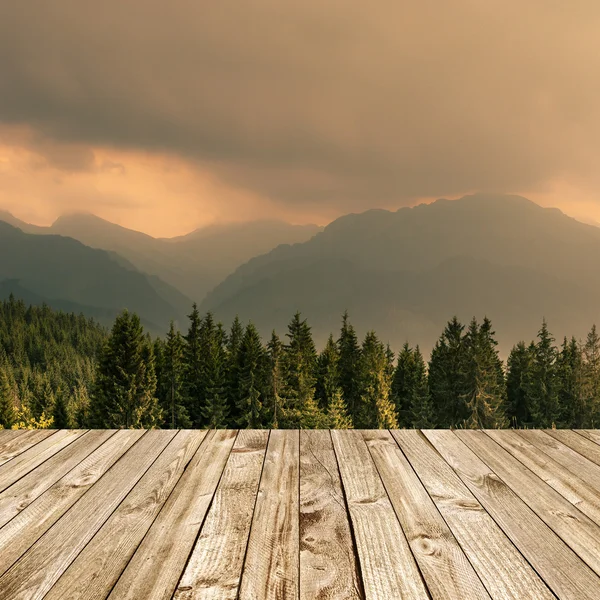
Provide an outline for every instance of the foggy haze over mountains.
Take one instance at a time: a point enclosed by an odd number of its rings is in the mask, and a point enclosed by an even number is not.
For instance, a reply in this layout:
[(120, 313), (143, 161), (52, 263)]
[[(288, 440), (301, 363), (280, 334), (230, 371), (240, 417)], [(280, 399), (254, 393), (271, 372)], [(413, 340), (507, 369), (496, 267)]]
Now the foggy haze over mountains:
[(600, 283), (596, 275), (600, 244), (600, 229), (577, 221), (554, 209), (545, 209), (520, 196), (478, 194), (457, 200), (442, 200), (396, 211), (374, 210), (338, 218), (325, 228), (289, 225), (275, 220), (217, 226), (172, 239), (159, 239), (126, 229), (90, 215), (73, 215), (59, 219), (49, 228), (30, 226), (2, 213), (0, 218), (25, 232), (3, 226), (0, 241), (5, 259), (0, 267), (1, 294), (28, 295), (34, 304), (45, 300), (59, 308), (73, 307), (98, 318), (125, 307), (138, 311), (154, 333), (164, 331), (172, 318), (184, 329), (193, 300), (227, 324), (237, 315), (245, 322), (252, 320), (266, 338), (274, 328), (283, 333), (292, 314), (299, 309), (312, 325), (317, 343), (322, 346), (329, 332), (338, 330), (342, 312), (347, 309), (360, 335), (374, 328), (383, 340), (398, 348), (405, 340), (429, 350), (446, 321), (454, 315), (467, 322), (472, 316), (491, 318), (504, 355), (518, 339), (533, 339), (544, 317), (555, 335), (583, 335), (598, 318)]

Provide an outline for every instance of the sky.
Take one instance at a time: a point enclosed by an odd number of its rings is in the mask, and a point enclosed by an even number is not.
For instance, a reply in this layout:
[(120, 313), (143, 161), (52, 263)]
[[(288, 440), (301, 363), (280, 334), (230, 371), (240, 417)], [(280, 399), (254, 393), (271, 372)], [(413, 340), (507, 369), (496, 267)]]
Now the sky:
[(89, 211), (111, 221), (158, 236), (179, 235), (210, 222), (278, 218), (292, 222), (325, 224), (342, 214), (376, 208), (397, 208), (441, 197), (453, 198), (476, 191), (517, 193), (581, 219), (600, 222), (600, 4), (595, 0), (407, 0), (286, 0), (169, 0), (52, 0), (21, 0), (3, 3), (0, 24), (0, 207), (31, 223), (48, 224), (64, 212)]

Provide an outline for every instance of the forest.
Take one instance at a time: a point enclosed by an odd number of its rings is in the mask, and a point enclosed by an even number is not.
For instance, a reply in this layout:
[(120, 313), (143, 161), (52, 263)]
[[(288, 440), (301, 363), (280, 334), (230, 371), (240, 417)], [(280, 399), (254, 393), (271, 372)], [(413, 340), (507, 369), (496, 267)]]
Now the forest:
[(253, 323), (242, 324), (238, 318), (227, 328), (209, 313), (202, 316), (194, 304), (184, 333), (171, 326), (164, 338), (153, 338), (145, 332), (138, 315), (125, 311), (117, 317), (110, 331), (84, 316), (54, 311), (46, 306), (30, 306), (12, 297), (0, 303), (0, 427), (9, 428), (472, 428), (538, 427), (549, 428), (593, 428), (600, 422), (600, 337), (594, 324), (584, 341), (566, 338), (558, 345), (543, 320), (536, 341), (515, 343), (505, 365), (497, 351), (496, 335), (489, 318), (464, 324), (453, 318), (446, 324), (427, 361), (418, 347), (406, 344), (395, 352), (372, 330), (360, 341), (347, 313), (341, 317), (340, 328), (318, 352), (306, 319), (294, 314), (283, 337), (274, 331), (265, 343)]

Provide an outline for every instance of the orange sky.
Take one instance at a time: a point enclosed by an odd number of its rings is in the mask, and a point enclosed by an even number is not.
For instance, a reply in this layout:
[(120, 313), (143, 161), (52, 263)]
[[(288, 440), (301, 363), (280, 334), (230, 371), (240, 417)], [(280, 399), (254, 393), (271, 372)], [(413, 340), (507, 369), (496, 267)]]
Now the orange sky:
[(25, 220), (45, 225), (66, 211), (88, 211), (119, 224), (160, 236), (179, 235), (211, 221), (280, 218), (292, 222), (325, 224), (340, 215), (375, 208), (396, 208), (432, 198), (457, 197), (473, 191), (519, 193), (545, 206), (555, 206), (580, 219), (600, 221), (600, 3), (594, 0), (549, 3), (545, 0), (467, 0), (410, 2), (349, 0), (257, 0), (199, 3), (186, 0), (107, 0), (92, 5), (89, 0), (26, 0), (5, 3), (0, 21), (0, 207)]

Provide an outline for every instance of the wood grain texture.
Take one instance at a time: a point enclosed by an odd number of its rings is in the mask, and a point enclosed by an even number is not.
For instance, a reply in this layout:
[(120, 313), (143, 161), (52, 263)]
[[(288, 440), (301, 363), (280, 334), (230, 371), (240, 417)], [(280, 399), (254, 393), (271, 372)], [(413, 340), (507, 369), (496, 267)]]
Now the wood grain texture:
[(300, 546), (300, 600), (326, 599), (355, 600), (363, 597), (361, 580), (354, 550), (354, 545), (337, 463), (330, 432), (326, 430), (300, 430), (300, 520), (299, 524)]
[(0, 574), (2, 574), (23, 554), (108, 470), (145, 432), (138, 430), (118, 431), (108, 440), (27, 507), (0, 529)]
[(464, 551), (492, 598), (499, 600), (509, 599), (514, 600), (549, 600), (555, 597), (530, 565), (453, 470), (419, 430), (393, 430), (392, 434)]
[(292, 430), (273, 430), (270, 436), (252, 522), (239, 598), (243, 600), (268, 600), (297, 598), (299, 590), (299, 432)]
[[(522, 463), (526, 467), (598, 525), (600, 521), (600, 492), (582, 479), (577, 476), (527, 439), (513, 431), (490, 430), (485, 432), (495, 441)], [(557, 441), (540, 431), (539, 433), (553, 445), (560, 445)], [(580, 458), (579, 465), (584, 461)]]
[(240, 430), (228, 460), (205, 522), (174, 597), (179, 600), (201, 599), (205, 600), (237, 598), (244, 560), (269, 434), (267, 430)]
[(138, 546), (206, 435), (205, 431), (188, 430), (179, 432), (89, 543), (71, 564), (46, 596), (44, 600), (64, 600), (68, 599), (89, 600), (98, 600), (106, 598), (130, 560)]
[[(405, 536), (360, 431), (332, 431), (332, 437), (354, 531), (366, 598), (386, 600), (393, 598), (427, 598), (428, 594)], [(393, 569), (388, 568), (390, 564), (394, 565)]]
[(171, 440), (177, 432), (169, 431), (149, 431), (85, 494), (0, 578), (0, 598), (7, 600), (38, 600), (44, 596), (108, 518)]
[(0, 492), (5, 490), (28, 473), (40, 465), (84, 434), (86, 430), (60, 430), (52, 435), (47, 437), (0, 467)]
[[(553, 591), (561, 598), (576, 600), (597, 598), (600, 591), (600, 579), (588, 565), (584, 563), (485, 462), (451, 430), (428, 430), (424, 433), (441, 455), (455, 470), (470, 490)], [(495, 443), (484, 432), (475, 432), (484, 437), (483, 442)], [(484, 451), (482, 458), (487, 458), (497, 453)], [(553, 494), (563, 500), (557, 493), (552, 490)], [(497, 449), (508, 454), (500, 448), (496, 445)], [(485, 443), (481, 444), (485, 451)]]
[(11, 433), (14, 435), (5, 435), (4, 439), (0, 442), (0, 466), (42, 441), (56, 433), (56, 430), (16, 430), (12, 431), (5, 431), (5, 434)]
[(95, 430), (87, 433), (79, 438), (22, 478), (0, 494), (0, 528), (33, 502), (37, 498), (114, 434), (115, 430)]
[(392, 504), (433, 599), (447, 600), (478, 599), (490, 598), (481, 581), (421, 482), (390, 433), (385, 430), (363, 431), (363, 435)]
[[(535, 444), (544, 443), (544, 451), (577, 475), (584, 471), (586, 478), (596, 485), (600, 485), (600, 445), (572, 430), (544, 430), (544, 439), (540, 436), (527, 434), (526, 439)], [(550, 437), (558, 443), (551, 445), (545, 440)]]
[[(549, 485), (505, 450), (482, 431), (463, 431), (457, 431), (456, 435), (468, 445), (486, 464), (499, 477), (561, 538), (600, 576), (600, 527)], [(557, 476), (552, 482), (563, 489), (568, 486), (565, 482), (560, 483)]]
[(237, 431), (213, 430), (208, 432), (206, 438), (196, 453), (112, 591), (109, 597), (113, 599), (137, 599), (142, 600), (171, 599), (208, 510), (236, 437)]
[(575, 430), (577, 433), (581, 435), (594, 442), (595, 443), (600, 445), (600, 430), (596, 429), (591, 429), (593, 430)]

